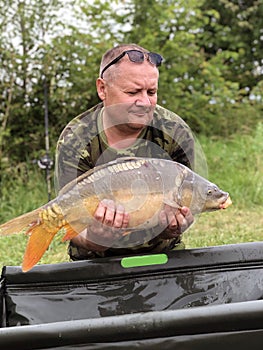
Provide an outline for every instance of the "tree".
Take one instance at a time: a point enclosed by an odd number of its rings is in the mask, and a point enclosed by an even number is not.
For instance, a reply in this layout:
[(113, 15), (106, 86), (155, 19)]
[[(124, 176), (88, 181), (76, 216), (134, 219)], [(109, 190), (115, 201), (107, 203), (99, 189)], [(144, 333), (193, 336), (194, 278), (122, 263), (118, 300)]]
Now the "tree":
[[(236, 131), (244, 122), (253, 126), (260, 117), (263, 99), (262, 92), (262, 31), (261, 27), (262, 9), (262, 0), (247, 1), (209, 0), (145, 0), (86, 1), (60, 0), (3, 0), (0, 10), (0, 140), (0, 152), (1, 160), (6, 162), (37, 158), (44, 147), (44, 81), (47, 87), (49, 108), (51, 145), (55, 148), (56, 140), (63, 127), (74, 117), (99, 101), (95, 87), (101, 56), (106, 50), (119, 43), (128, 42), (135, 42), (164, 56), (164, 62), (160, 69), (159, 103), (181, 115), (190, 125), (194, 131), (209, 134), (228, 134)], [(64, 12), (69, 14), (63, 17)]]
[[(210, 134), (220, 133), (226, 135), (233, 133), (244, 123), (253, 125), (260, 117), (260, 105), (251, 105), (252, 93), (257, 93), (257, 97), (262, 104), (263, 97), (255, 87), (262, 79), (262, 31), (261, 27), (262, 9), (262, 1), (230, 1), (226, 0), (216, 1), (192, 1), (146, 1), (142, 2), (135, 0), (129, 2), (131, 9), (125, 20), (130, 24), (130, 29), (125, 37), (130, 41), (136, 41), (152, 50), (159, 50), (166, 58), (161, 72), (159, 101), (168, 108), (178, 112), (190, 125), (195, 131)], [(236, 117), (238, 112), (240, 118), (238, 122)], [(252, 116), (249, 121), (247, 115)]]
[(200, 44), (204, 50), (206, 59), (210, 60), (216, 55), (221, 55), (225, 68), (224, 72), (227, 80), (238, 82), (242, 95), (248, 95), (253, 88), (263, 77), (263, 59), (262, 21), (263, 11), (263, 4), (262, 0), (208, 0), (202, 5), (201, 9), (204, 13), (207, 19), (202, 35), (200, 35)]
[(1, 9), (0, 15), (2, 24), (0, 37), (1, 49), (0, 63), (1, 69), (1, 91), (0, 112), (2, 137), (1, 142), (1, 158), (7, 159), (11, 156), (17, 160), (22, 159), (28, 154), (34, 152), (39, 146), (39, 126), (42, 122), (39, 117), (43, 115), (43, 88), (40, 95), (39, 91), (45, 72), (45, 67), (41, 60), (46, 41), (50, 40), (50, 36), (55, 27), (60, 25), (60, 20), (55, 14), (60, 8), (63, 2), (59, 0), (47, 1), (43, 0), (35, 1), (4, 0)]

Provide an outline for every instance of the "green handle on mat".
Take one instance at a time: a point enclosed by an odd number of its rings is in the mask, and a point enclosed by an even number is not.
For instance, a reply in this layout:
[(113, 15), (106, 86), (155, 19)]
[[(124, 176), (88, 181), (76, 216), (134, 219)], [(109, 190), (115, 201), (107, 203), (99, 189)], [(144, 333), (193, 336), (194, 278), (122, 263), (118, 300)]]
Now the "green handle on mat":
[(121, 260), (121, 266), (124, 268), (139, 267), (143, 266), (156, 265), (166, 264), (168, 260), (168, 258), (166, 254), (155, 254), (151, 255), (146, 255), (138, 256), (126, 257)]

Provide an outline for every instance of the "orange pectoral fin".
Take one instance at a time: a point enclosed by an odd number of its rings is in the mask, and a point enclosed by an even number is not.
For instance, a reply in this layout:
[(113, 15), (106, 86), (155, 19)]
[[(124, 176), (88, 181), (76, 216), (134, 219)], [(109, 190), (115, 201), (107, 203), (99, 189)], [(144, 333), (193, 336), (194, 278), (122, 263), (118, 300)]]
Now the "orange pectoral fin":
[(57, 232), (51, 232), (47, 230), (44, 226), (40, 224), (41, 225), (35, 225), (28, 230), (28, 234), (30, 234), (29, 241), (28, 241), (22, 265), (22, 272), (26, 272), (32, 268), (41, 258), (49, 246), (53, 238)]
[(62, 239), (63, 242), (69, 240), (70, 240), (78, 235), (79, 233), (74, 230), (69, 224), (67, 224), (63, 227), (66, 231), (66, 232)]

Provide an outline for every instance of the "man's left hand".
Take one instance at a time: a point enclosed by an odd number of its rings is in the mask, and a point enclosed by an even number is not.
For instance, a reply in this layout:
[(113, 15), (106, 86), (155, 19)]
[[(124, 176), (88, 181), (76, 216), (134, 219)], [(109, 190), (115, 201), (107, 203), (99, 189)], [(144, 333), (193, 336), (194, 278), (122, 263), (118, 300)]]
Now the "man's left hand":
[(165, 205), (164, 209), (160, 213), (159, 218), (159, 222), (160, 226), (164, 228), (163, 232), (160, 235), (161, 238), (166, 239), (175, 238), (181, 235), (185, 231), (187, 230), (190, 225), (194, 222), (194, 218), (189, 208), (187, 207), (183, 207), (179, 209), (177, 208), (173, 208), (169, 205)]

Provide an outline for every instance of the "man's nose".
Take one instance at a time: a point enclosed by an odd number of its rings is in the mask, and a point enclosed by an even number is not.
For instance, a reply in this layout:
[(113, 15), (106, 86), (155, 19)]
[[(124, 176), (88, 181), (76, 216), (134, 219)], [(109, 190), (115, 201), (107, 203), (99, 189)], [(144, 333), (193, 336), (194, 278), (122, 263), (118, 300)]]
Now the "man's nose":
[(138, 97), (136, 101), (136, 105), (139, 106), (151, 105), (151, 102), (149, 96), (147, 92), (142, 92), (139, 97)]

